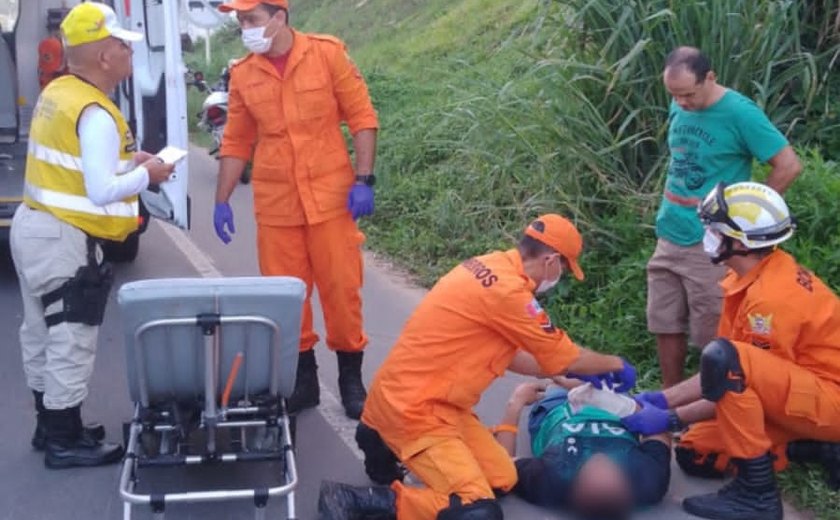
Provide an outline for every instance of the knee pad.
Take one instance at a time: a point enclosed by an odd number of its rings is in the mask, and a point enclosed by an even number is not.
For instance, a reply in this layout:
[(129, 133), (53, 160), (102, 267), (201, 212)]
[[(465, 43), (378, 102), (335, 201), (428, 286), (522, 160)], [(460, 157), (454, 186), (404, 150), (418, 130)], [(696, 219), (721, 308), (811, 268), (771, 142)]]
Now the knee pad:
[(725, 473), (714, 466), (718, 457), (718, 453), (701, 454), (692, 449), (681, 446), (676, 446), (674, 451), (677, 464), (687, 475), (700, 478), (715, 479), (723, 478)]
[(396, 480), (403, 480), (403, 474), (397, 457), (387, 446), (376, 431), (360, 421), (356, 431), (355, 439), (359, 448), (364, 454), (365, 472), (372, 481), (378, 484), (387, 485)]
[(702, 397), (713, 402), (719, 401), (727, 391), (741, 393), (745, 390), (746, 386), (743, 370), (741, 366), (737, 349), (731, 342), (723, 338), (716, 338), (704, 347), (701, 356), (700, 364), (701, 388)]
[(504, 520), (503, 512), (497, 501), (492, 499), (484, 499), (476, 501), (468, 505), (462, 505), (460, 497), (456, 495), (451, 495), (449, 507), (439, 512), (435, 520)]

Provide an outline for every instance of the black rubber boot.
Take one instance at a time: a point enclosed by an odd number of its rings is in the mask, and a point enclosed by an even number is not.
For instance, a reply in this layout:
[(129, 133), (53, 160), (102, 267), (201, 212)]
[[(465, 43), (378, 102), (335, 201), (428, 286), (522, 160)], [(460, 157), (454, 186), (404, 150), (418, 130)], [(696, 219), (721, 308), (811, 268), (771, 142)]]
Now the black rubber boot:
[(396, 480), (402, 481), (405, 473), (403, 468), (396, 456), (384, 442), (377, 431), (369, 427), (363, 422), (359, 422), (356, 430), (355, 439), (365, 458), (364, 463), (366, 475), (376, 484), (387, 485)]
[(56, 469), (84, 466), (96, 466), (114, 463), (120, 461), (124, 451), (120, 445), (100, 442), (84, 435), (81, 421), (80, 406), (71, 408), (59, 410), (45, 410), (44, 415), (46, 430), (45, 465), (49, 468)]
[(801, 440), (788, 443), (787, 449), (787, 456), (792, 462), (805, 463), (819, 463), (826, 470), (827, 476), (827, 483), (830, 488), (834, 490), (840, 489), (840, 443), (809, 440)]
[(396, 498), (394, 493), (388, 486), (357, 487), (330, 481), (322, 481), (320, 489), (318, 505), (318, 520), (360, 520), (369, 518), (379, 520), (396, 520)]
[(296, 413), (305, 409), (316, 407), (320, 402), (320, 391), (317, 370), (317, 366), (314, 350), (299, 352), (296, 380), (294, 392), (287, 402), (287, 409), (289, 413)]
[(338, 365), (339, 371), (339, 387), (342, 403), (347, 417), (357, 420), (361, 417), (364, 404), (367, 394), (362, 379), (361, 370), (363, 358), (363, 352), (337, 352)]
[(772, 459), (768, 453), (763, 456), (751, 459), (738, 459), (734, 461), (738, 469), (736, 478), (716, 493), (686, 498), (683, 502), (683, 508), (692, 515), (715, 520), (783, 520), (783, 509), (780, 494), (777, 488)]
[[(32, 391), (35, 399), (36, 417), (36, 427), (31, 440), (31, 444), (34, 449), (38, 451), (44, 451), (46, 444), (46, 428), (44, 424), (43, 413), (46, 410), (43, 404), (43, 392)], [(105, 437), (105, 431), (104, 426), (98, 423), (90, 423), (83, 426), (82, 435), (87, 436), (96, 441), (102, 441)]]

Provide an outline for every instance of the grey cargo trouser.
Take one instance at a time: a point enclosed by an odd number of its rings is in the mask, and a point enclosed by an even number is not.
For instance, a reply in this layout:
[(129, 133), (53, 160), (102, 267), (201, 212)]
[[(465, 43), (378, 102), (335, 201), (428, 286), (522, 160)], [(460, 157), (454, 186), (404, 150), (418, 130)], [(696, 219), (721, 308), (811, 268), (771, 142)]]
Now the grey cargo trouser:
[(87, 397), (89, 380), (93, 370), (99, 327), (76, 323), (63, 322), (47, 328), (44, 316), (61, 309), (62, 301), (57, 301), (45, 309), (41, 301), (41, 296), (59, 287), (75, 275), (79, 267), (87, 264), (87, 236), (83, 231), (60, 220), (47, 212), (32, 209), (22, 203), (14, 215), (10, 235), (11, 251), (20, 285), (24, 314), (19, 334), (24, 368), (28, 386), (33, 390), (44, 392), (44, 404), (47, 409), (63, 409), (79, 405)]

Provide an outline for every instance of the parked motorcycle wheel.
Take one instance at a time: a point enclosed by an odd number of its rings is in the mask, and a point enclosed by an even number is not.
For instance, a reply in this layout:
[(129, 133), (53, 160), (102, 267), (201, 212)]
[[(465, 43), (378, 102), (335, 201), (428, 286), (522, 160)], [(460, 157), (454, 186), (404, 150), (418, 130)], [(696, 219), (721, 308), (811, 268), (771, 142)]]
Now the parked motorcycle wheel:
[(240, 179), (241, 184), (245, 184), (246, 185), (250, 183), (252, 175), (252, 170), (250, 162), (246, 164), (245, 168), (242, 173)]

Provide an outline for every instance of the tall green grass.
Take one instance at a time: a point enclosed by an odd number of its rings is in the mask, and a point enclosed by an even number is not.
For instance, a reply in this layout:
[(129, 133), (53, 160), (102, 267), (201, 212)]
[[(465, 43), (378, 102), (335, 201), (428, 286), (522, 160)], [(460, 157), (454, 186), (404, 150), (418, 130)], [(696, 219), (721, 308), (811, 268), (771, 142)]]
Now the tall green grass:
[[(725, 0), (523, 0), (389, 0), (342, 2), (310, 0), (293, 4), (292, 23), (307, 31), (332, 33), (345, 40), (364, 73), (380, 116), (376, 215), (362, 221), (372, 247), (397, 259), (427, 285), (467, 256), (512, 245), (526, 222), (540, 212), (561, 212), (574, 219), (585, 235), (585, 283), (563, 283), (546, 304), (558, 323), (582, 344), (626, 356), (639, 366), (641, 387), (657, 386), (659, 377), (652, 339), (645, 326), (645, 264), (654, 246), (652, 220), (659, 203), (667, 151), (665, 145), (668, 98), (660, 80), (665, 54), (677, 45), (698, 45), (710, 54), (722, 83), (755, 98), (798, 147), (806, 169), (786, 196), (800, 226), (787, 247), (835, 289), (840, 289), (840, 175), (837, 164), (824, 158), (840, 151), (840, 133), (833, 128), (840, 120), (840, 87), (832, 67), (837, 58), (837, 1)], [(836, 500), (812, 473), (786, 480), (786, 490), (826, 519)]]

